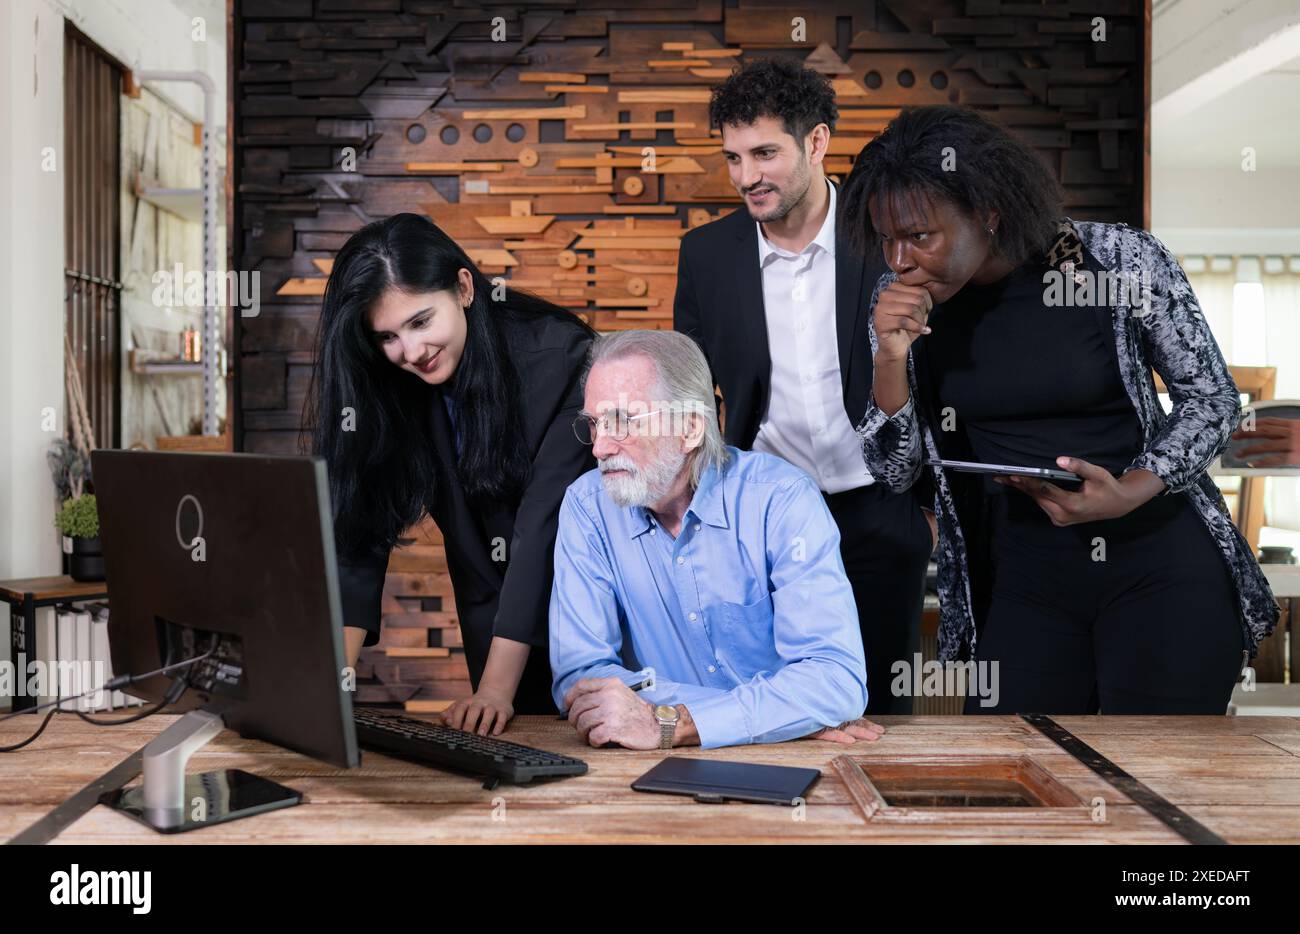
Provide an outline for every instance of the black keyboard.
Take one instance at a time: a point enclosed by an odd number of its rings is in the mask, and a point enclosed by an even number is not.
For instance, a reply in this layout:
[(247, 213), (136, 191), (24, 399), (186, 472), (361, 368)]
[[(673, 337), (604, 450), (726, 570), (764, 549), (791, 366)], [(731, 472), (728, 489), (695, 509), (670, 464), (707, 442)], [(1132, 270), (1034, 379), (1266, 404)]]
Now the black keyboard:
[(357, 739), (361, 747), (403, 759), (485, 778), (484, 788), (492, 788), (502, 781), (517, 784), (527, 783), (536, 778), (577, 776), (587, 772), (587, 764), (578, 759), (456, 729), (445, 725), (366, 708), (355, 708), (354, 715)]

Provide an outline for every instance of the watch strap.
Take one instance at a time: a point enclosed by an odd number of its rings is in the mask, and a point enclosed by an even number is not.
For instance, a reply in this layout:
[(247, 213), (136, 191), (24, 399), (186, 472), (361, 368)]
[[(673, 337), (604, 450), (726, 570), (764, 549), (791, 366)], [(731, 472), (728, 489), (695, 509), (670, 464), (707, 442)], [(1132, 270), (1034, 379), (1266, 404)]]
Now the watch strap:
[(660, 718), (656, 716), (660, 726), (660, 749), (672, 749), (674, 736), (679, 717), (671, 720)]

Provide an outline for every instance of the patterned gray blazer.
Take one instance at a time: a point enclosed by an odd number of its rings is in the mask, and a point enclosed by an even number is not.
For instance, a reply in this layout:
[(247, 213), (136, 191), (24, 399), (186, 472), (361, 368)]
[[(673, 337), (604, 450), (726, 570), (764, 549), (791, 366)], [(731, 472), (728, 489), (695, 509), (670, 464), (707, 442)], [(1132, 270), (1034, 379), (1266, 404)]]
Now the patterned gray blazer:
[[(1150, 304), (1132, 308), (1126, 288), (1119, 289), (1109, 310), (1115, 337), (1122, 382), (1142, 425), (1145, 448), (1127, 469), (1146, 468), (1166, 483), (1164, 494), (1184, 493), (1208, 528), (1230, 571), (1240, 606), (1244, 640), (1253, 658), (1259, 643), (1276, 625), (1280, 610), (1250, 548), (1232, 521), (1222, 495), (1205, 471), (1226, 446), (1240, 419), (1240, 396), (1185, 275), (1167, 248), (1149, 232), (1119, 224), (1077, 222), (1065, 217), (1046, 261), (1068, 277), (1087, 267), (1139, 278), (1146, 269), (1150, 283)], [(977, 601), (972, 601), (971, 550), (963, 536), (952, 485), (942, 468), (932, 468), (935, 484), (935, 511), (939, 527), (938, 586), (941, 603), (939, 651), (941, 661), (974, 657)], [(909, 351), (908, 368), (910, 396), (902, 409), (888, 418), (872, 399), (858, 430), (866, 463), (874, 477), (896, 493), (908, 489), (919, 477), (923, 459), (940, 457), (932, 427), (915, 409), (918, 397), (915, 364)], [(1161, 375), (1174, 405), (1168, 416), (1159, 404), (1151, 368)], [(870, 305), (873, 310), (880, 291), (898, 277), (889, 271), (877, 282)], [(872, 325), (869, 332), (873, 356), (878, 342)]]

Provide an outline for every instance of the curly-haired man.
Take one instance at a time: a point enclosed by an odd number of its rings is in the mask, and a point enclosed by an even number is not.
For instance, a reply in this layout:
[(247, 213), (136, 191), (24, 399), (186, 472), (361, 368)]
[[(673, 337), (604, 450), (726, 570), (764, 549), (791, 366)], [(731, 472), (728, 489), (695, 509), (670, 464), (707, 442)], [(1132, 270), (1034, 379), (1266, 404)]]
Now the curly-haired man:
[(696, 340), (707, 357), (725, 405), (725, 440), (733, 446), (776, 454), (808, 473), (823, 493), (841, 534), (841, 555), (853, 589), (866, 656), (869, 698), (868, 714), (910, 713), (912, 698), (890, 696), (891, 669), (897, 661), (910, 666), (918, 646), (924, 575), (934, 541), (930, 516), (921, 509), (923, 490), (893, 493), (867, 471), (855, 427), (867, 410), (873, 378), (867, 315), (872, 288), (885, 269), (882, 258), (837, 248), (837, 187), (825, 176), (824, 161), (838, 114), (830, 80), (793, 59), (750, 60), (713, 91), (709, 121), (722, 132), (723, 155), (744, 209), (687, 233), (680, 251), (673, 326)]

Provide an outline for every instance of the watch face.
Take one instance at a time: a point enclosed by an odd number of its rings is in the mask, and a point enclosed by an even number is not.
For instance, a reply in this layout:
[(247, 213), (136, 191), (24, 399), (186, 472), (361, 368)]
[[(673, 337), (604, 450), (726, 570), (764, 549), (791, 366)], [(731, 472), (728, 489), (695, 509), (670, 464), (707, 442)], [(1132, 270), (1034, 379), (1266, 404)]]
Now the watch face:
[(662, 720), (676, 721), (678, 718), (678, 713), (674, 706), (664, 705), (659, 705), (655, 707), (654, 713), (657, 719)]

